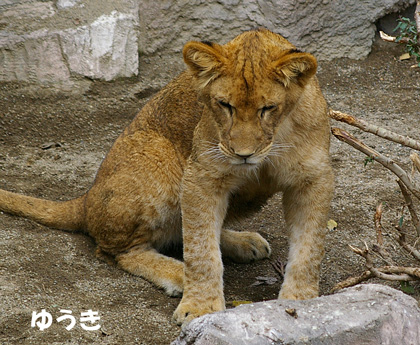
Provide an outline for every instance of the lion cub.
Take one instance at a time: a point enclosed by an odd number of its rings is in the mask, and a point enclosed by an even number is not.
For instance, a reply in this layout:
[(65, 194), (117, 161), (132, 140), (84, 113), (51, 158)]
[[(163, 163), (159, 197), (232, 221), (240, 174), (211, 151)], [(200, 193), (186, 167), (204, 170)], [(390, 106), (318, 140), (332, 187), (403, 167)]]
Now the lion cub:
[[(238, 214), (253, 202), (260, 205), (276, 192), (282, 191), (286, 224), (290, 234), (290, 250), (284, 281), (278, 298), (307, 299), (318, 295), (320, 264), (323, 257), (326, 219), (333, 191), (333, 176), (329, 159), (329, 122), (326, 113), (326, 104), (315, 76), (317, 65), (314, 56), (299, 51), (284, 38), (267, 30), (262, 29), (243, 33), (224, 46), (209, 42), (190, 42), (185, 45), (183, 55), (188, 69), (164, 88), (144, 107), (116, 141), (101, 166), (91, 189), (79, 198), (65, 202), (46, 201), (0, 190), (0, 210), (32, 219), (47, 226), (69, 230), (84, 230), (94, 238), (100, 250), (114, 256), (121, 268), (133, 274), (141, 276), (166, 290), (169, 295), (184, 295), (174, 314), (175, 322), (182, 323), (204, 314), (224, 309), (222, 255), (239, 262), (248, 262), (268, 257), (271, 251), (268, 243), (257, 233), (231, 231), (224, 228), (227, 219)], [(184, 262), (160, 254), (160, 250), (171, 244), (183, 242)]]

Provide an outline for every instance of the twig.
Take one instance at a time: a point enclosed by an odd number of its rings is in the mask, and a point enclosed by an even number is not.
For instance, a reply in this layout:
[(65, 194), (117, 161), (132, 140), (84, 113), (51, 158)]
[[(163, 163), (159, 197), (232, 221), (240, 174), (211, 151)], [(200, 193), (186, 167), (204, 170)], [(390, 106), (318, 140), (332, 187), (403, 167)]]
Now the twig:
[[(369, 254), (369, 249), (365, 241), (365, 248), (366, 249), (362, 250), (356, 247), (350, 246), (351, 250), (357, 254), (363, 257), (366, 261), (366, 267), (375, 277), (380, 278), (385, 280), (398, 281), (409, 281), (414, 279), (410, 274), (406, 273), (407, 272), (406, 267), (399, 267), (401, 270), (396, 269), (392, 272), (381, 270), (373, 266), (372, 259)], [(420, 279), (420, 269), (415, 269), (414, 273), (417, 273)], [(417, 275), (415, 274), (414, 277), (417, 277)]]
[(356, 247), (354, 247), (350, 245), (350, 248), (357, 254), (365, 258), (366, 264), (367, 269), (376, 277), (386, 280), (395, 281), (407, 281), (414, 280), (408, 274), (399, 272), (397, 272), (402, 274), (391, 274), (385, 273), (378, 269), (373, 266), (372, 260), (369, 254), (369, 250), (367, 245), (365, 242), (365, 248), (366, 249), (362, 250)]
[(361, 274), (361, 275), (354, 277), (347, 278), (347, 279), (341, 282), (336, 284), (331, 290), (331, 292), (335, 292), (344, 288), (350, 287), (361, 283), (368, 280), (374, 276), (371, 271), (366, 271)]
[(414, 17), (416, 22), (417, 30), (417, 31), (420, 35), (420, 0), (417, 0), (417, 2)]
[(379, 255), (386, 263), (389, 266), (395, 266), (395, 263), (390, 256), (390, 254), (381, 246), (376, 245), (372, 245), (372, 251)]
[(379, 203), (376, 209), (376, 211), (374, 217), (374, 221), (377, 238), (377, 242), (379, 246), (382, 246), (383, 244), (382, 225), (381, 226), (382, 208), (382, 203)]
[(408, 192), (404, 184), (398, 178), (397, 182), (400, 188), (404, 198), (405, 202), (410, 214), (412, 222), (416, 230), (418, 236), (420, 236), (420, 223), (413, 204), (411, 197)]
[(418, 267), (412, 267), (392, 266), (384, 266), (377, 269), (381, 271), (382, 272), (392, 274), (397, 274), (401, 273), (406, 274), (416, 279), (414, 280), (420, 279), (420, 268)]
[(406, 242), (405, 235), (401, 228), (398, 226), (394, 227), (399, 231), (399, 237), (396, 239), (399, 244), (409, 253), (415, 258), (418, 260), (420, 260), (420, 251), (419, 251), (415, 248)]
[[(393, 266), (385, 266), (377, 268), (376, 270), (393, 278), (390, 280), (407, 281), (415, 281), (420, 279), (420, 268), (407, 267)], [(372, 271), (367, 270), (360, 275), (355, 277), (351, 277), (335, 285), (331, 290), (331, 292), (335, 292), (342, 289), (356, 285), (373, 278), (377, 277)], [(405, 280), (400, 278), (403, 277), (408, 278)], [(405, 275), (401, 275), (402, 272)], [(398, 274), (400, 275), (393, 275)]]
[[(377, 245), (372, 246), (372, 252), (381, 257), (389, 266), (378, 267), (374, 266), (371, 253), (366, 243), (363, 250), (356, 247), (350, 246), (353, 251), (364, 258), (367, 270), (358, 276), (349, 278), (337, 284), (331, 291), (336, 291), (345, 287), (352, 286), (375, 277), (386, 280), (395, 281), (411, 281), (420, 279), (420, 267), (405, 267), (397, 266), (387, 252), (383, 247), (383, 229), (381, 224), (382, 210), (382, 204), (379, 204), (374, 215), (374, 221), (377, 240)], [(398, 182), (417, 234), (420, 240), (420, 222), (413, 204), (409, 191), (420, 201), (420, 190), (415, 181), (397, 164), (392, 159), (385, 156), (376, 151), (345, 131), (339, 128), (331, 128), (332, 134), (338, 139), (350, 145), (384, 166), (395, 174), (399, 178)], [(408, 137), (400, 135), (380, 127), (376, 126), (352, 116), (338, 111), (330, 110), (328, 115), (333, 119), (344, 122), (361, 129), (366, 132), (372, 133), (381, 137), (414, 149), (420, 151), (420, 142)], [(416, 259), (420, 260), (420, 251), (415, 248), (415, 244), (411, 245), (406, 242), (406, 234), (401, 230), (399, 226), (396, 226), (399, 232), (399, 236), (396, 241)], [(409, 157), (413, 163), (413, 176), (416, 168), (420, 173), (420, 158), (418, 154), (413, 152)], [(418, 4), (417, 8), (420, 12), (420, 0), (418, 0)]]
[(376, 211), (374, 215), (374, 221), (377, 238), (377, 244), (372, 245), (372, 251), (378, 255), (389, 265), (394, 265), (394, 262), (387, 251), (383, 248), (383, 228), (381, 223), (382, 213), (382, 203), (379, 203), (376, 209)]
[[(383, 41), (390, 42), (396, 42), (397, 37), (391, 36), (382, 31), (379, 31), (380, 37)], [(403, 37), (396, 43), (408, 43), (409, 41), (409, 39), (405, 37)]]
[(280, 255), (275, 261), (271, 261), (271, 264), (276, 272), (280, 275), (280, 277), (284, 279), (286, 263), (282, 261), (281, 260)]
[(383, 266), (376, 269), (373, 265), (372, 260), (369, 254), (369, 248), (365, 242), (365, 250), (349, 245), (352, 251), (364, 258), (366, 262), (366, 266), (367, 270), (360, 275), (355, 277), (351, 277), (337, 284), (332, 288), (331, 292), (335, 292), (342, 289), (359, 284), (372, 278), (380, 278), (385, 280), (394, 281), (411, 281), (420, 279), (420, 268), (416, 267), (387, 266)]
[(359, 119), (351, 115), (330, 109), (329, 112), (329, 116), (335, 120), (343, 122), (367, 132), (374, 134), (378, 136), (392, 141), (406, 146), (420, 151), (420, 142), (416, 141), (416, 140), (406, 136), (403, 136), (378, 126), (369, 123), (361, 119)]
[(420, 200), (420, 191), (415, 183), (405, 171), (400, 167), (391, 159), (381, 154), (375, 150), (366, 145), (351, 135), (347, 132), (339, 128), (333, 127), (331, 130), (333, 135), (338, 139), (347, 143), (373, 159), (381, 164), (385, 167), (392, 171), (405, 185), (413, 194), (417, 198)]
[(412, 246), (404, 241), (402, 241), (398, 238), (397, 240), (401, 246), (405, 249), (414, 257), (418, 260), (420, 260), (420, 252), (417, 250)]

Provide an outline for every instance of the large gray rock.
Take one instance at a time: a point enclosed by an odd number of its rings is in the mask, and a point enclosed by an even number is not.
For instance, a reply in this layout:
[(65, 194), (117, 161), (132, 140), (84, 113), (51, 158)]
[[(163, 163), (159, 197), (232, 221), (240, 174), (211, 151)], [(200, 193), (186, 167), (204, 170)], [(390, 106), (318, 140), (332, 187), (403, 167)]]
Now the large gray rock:
[(140, 38), (141, 48), (145, 53), (152, 54), (163, 49), (168, 50), (180, 51), (185, 42), (192, 39), (205, 40), (212, 40), (224, 43), (246, 30), (261, 26), (281, 34), (299, 47), (316, 55), (318, 59), (327, 60), (343, 57), (362, 59), (369, 53), (375, 36), (375, 22), (386, 14), (397, 11), (415, 3), (415, 0), (360, 0), (356, 1), (340, 0), (335, 1), (321, 0), (308, 1), (304, 0), (224, 0), (212, 1), (204, 0), (188, 1), (154, 0), (145, 0), (140, 2), (140, 22), (142, 34)]
[(111, 80), (121, 77), (130, 77), (138, 74), (138, 15), (137, 2), (128, 0), (109, 0), (93, 1), (73, 0), (45, 1), (8, 0), (0, 5), (0, 80), (13, 80), (35, 82), (47, 84), (71, 84), (71, 80), (83, 77), (95, 79)]
[(344, 345), (355, 344), (378, 345), (415, 345), (420, 344), (420, 310), (417, 301), (401, 292), (386, 286), (372, 284), (368, 284), (346, 289), (336, 294), (305, 301), (272, 301), (256, 303), (251, 305), (242, 305), (234, 309), (208, 315), (194, 320), (183, 329), (178, 339), (174, 341), (172, 345), (192, 344), (201, 345), (239, 345), (290, 344)]
[(170, 0), (4, 0), (0, 2), (0, 81), (27, 81), (36, 83), (65, 85), (84, 78), (110, 80), (138, 75), (140, 54), (153, 60), (157, 69), (173, 65), (177, 71), (182, 63), (180, 52), (184, 44), (191, 39), (202, 40), (212, 40), (224, 43), (245, 30), (262, 26), (281, 34), (303, 49), (313, 53), (320, 59), (343, 57), (361, 59), (369, 53), (375, 34), (375, 21), (388, 13), (397, 11), (415, 3), (415, 0), (360, 0), (356, 1), (340, 0), (335, 1), (321, 0), (198, 0), (192, 1)]

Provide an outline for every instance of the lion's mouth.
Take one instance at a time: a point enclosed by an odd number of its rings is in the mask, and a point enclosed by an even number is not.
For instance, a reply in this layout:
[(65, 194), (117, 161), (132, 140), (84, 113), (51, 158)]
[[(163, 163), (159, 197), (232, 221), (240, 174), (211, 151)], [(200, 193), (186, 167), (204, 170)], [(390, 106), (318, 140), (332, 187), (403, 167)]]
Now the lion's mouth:
[(236, 156), (231, 158), (231, 160), (230, 160), (233, 165), (239, 166), (250, 167), (258, 165), (263, 159), (260, 157), (256, 155), (250, 155), (252, 156), (244, 157)]
[(249, 167), (254, 167), (260, 164), (264, 159), (266, 155), (269, 152), (270, 148), (269, 146), (267, 150), (256, 150), (249, 154), (245, 153), (241, 154), (235, 153), (233, 149), (229, 149), (220, 142), (218, 146), (220, 151), (232, 165), (236, 166)]
[(257, 150), (250, 154), (236, 154), (230, 149), (222, 143), (208, 143), (204, 146), (204, 150), (199, 156), (213, 163), (213, 164), (218, 162), (221, 163), (228, 164), (235, 167), (247, 169), (248, 168), (254, 168), (261, 164), (267, 157), (271, 150), (272, 144), (268, 145), (262, 150)]

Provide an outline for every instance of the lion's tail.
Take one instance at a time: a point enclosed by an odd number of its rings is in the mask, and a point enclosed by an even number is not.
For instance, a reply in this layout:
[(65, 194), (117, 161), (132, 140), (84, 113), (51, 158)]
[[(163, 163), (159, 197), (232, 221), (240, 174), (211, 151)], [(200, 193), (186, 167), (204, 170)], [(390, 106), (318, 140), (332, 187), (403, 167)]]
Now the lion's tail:
[(85, 195), (81, 197), (72, 200), (61, 202), (50, 201), (22, 195), (0, 189), (0, 211), (2, 211), (14, 215), (21, 216), (33, 220), (43, 225), (54, 228), (59, 229), (72, 231), (83, 230), (84, 224), (84, 203)]

